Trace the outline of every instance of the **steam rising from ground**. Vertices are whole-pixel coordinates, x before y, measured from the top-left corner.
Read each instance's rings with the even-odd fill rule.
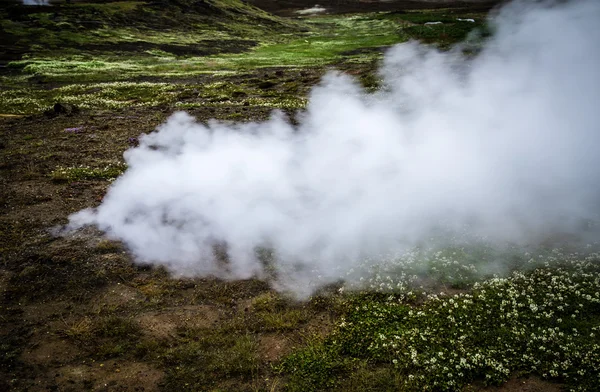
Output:
[[[311,93],[309,105],[298,126],[292,126],[280,113],[263,123],[201,125],[186,113],[176,113],[154,133],[140,137],[140,146],[124,153],[129,169],[113,185],[99,208],[72,215],[71,227],[92,224],[126,243],[141,262],[164,265],[178,275],[215,275],[231,278],[274,275],[278,286],[302,294],[318,273],[324,283],[335,281],[365,258],[376,260],[380,253],[401,252],[430,243],[432,238],[464,243],[474,240],[495,244],[533,244],[554,233],[595,234],[586,224],[597,219],[600,203],[600,44],[600,2],[591,0],[549,5],[514,3],[496,14],[496,33],[475,59],[465,60],[457,51],[445,54],[412,42],[395,47],[386,54],[381,72],[386,88],[374,95],[366,94],[349,76],[331,72]],[[266,266],[257,249],[271,249],[276,256]],[[229,254],[227,264],[215,257],[215,245]]]

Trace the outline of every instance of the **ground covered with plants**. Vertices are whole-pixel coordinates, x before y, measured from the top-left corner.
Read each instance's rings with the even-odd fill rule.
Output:
[[[390,256],[352,272],[364,277],[360,285],[330,284],[302,302],[273,290],[267,282],[255,279],[227,282],[212,278],[174,279],[163,270],[135,264],[126,248],[90,227],[64,236],[56,233],[72,212],[100,203],[112,181],[126,170],[121,154],[138,143],[139,134],[153,131],[174,111],[184,109],[201,120],[256,121],[267,118],[273,109],[281,109],[295,122],[297,111],[305,107],[307,93],[328,69],[335,68],[356,77],[369,92],[381,87],[375,70],[386,48],[413,38],[444,49],[466,38],[473,39],[472,51],[491,31],[485,24],[489,3],[439,5],[414,2],[385,2],[378,8],[371,3],[341,2],[322,14],[297,13],[313,3],[291,2],[278,6],[256,1],[274,14],[237,0],[163,1],[71,1],[44,7],[3,4],[0,13],[0,345],[0,390],[31,391],[140,390],[229,391],[415,390],[516,391],[595,390],[600,381],[600,263],[593,247],[579,254],[555,241],[528,254],[513,253],[502,270],[491,270],[489,262],[498,256],[484,247],[417,250],[412,255]]]

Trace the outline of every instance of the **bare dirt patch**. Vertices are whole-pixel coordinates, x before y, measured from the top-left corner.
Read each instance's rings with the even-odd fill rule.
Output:
[[[62,301],[58,301],[56,302],[48,302],[36,303],[29,305],[23,307],[23,317],[25,321],[32,322],[40,322],[45,321],[59,317],[63,316],[69,307],[69,303]]]
[[[290,341],[286,336],[278,334],[261,336],[258,341],[258,354],[261,359],[270,362],[276,361],[292,351],[292,345]]]
[[[145,363],[139,362],[124,362],[112,360],[111,361],[90,363],[86,364],[65,366],[56,370],[56,383],[60,385],[71,386],[72,390],[111,391],[158,391],[160,381],[163,377],[163,372]]]
[[[113,285],[106,287],[100,295],[94,300],[92,302],[97,310],[107,307],[110,308],[118,308],[130,305],[134,305],[144,300],[144,296],[140,292],[133,288],[119,282]]]
[[[41,339],[39,343],[26,349],[21,355],[21,359],[25,362],[32,365],[40,365],[44,366],[68,363],[82,355],[82,352],[74,345],[63,339],[59,339],[54,337],[43,339]]]
[[[184,306],[164,309],[140,314],[136,319],[144,333],[156,338],[167,338],[175,336],[178,329],[183,327],[192,328],[210,328],[215,326],[221,316],[219,311],[215,307],[207,305],[196,305],[192,306]]]

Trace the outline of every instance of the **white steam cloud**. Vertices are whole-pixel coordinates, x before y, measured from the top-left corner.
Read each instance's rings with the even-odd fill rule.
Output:
[[[361,261],[383,253],[401,251],[425,244],[433,237],[485,238],[489,243],[532,243],[554,233],[582,234],[582,223],[598,220],[600,196],[600,2],[591,0],[529,5],[520,1],[506,7],[495,16],[495,34],[475,58],[465,58],[457,51],[446,54],[413,42],[394,47],[386,54],[381,73],[386,88],[376,94],[367,94],[348,76],[332,72],[311,92],[309,104],[296,127],[276,112],[268,122],[232,125],[214,121],[204,126],[185,113],[176,113],[154,133],[140,137],[140,146],[124,153],[129,170],[114,183],[100,206],[71,216],[71,227],[92,224],[126,243],[140,262],[163,265],[178,275],[215,275],[233,279],[265,275],[265,268],[257,256],[257,248],[272,249],[277,261],[268,268],[276,270],[276,286],[303,294],[317,273],[325,283],[340,279],[340,266],[348,270]],[[215,257],[215,244],[228,251],[227,263]]]

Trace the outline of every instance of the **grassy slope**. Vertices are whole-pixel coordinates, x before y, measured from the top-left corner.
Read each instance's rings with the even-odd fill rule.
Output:
[[[133,265],[120,244],[100,238],[97,232],[56,239],[47,234],[46,228],[63,222],[68,213],[99,202],[111,180],[124,170],[118,159],[141,131],[150,131],[177,107],[191,109],[200,119],[255,120],[266,117],[272,108],[292,110],[303,107],[306,90],[316,83],[325,66],[334,65],[358,76],[367,87],[378,88],[372,72],[384,47],[415,37],[445,47],[462,38],[482,20],[483,15],[452,11],[324,16],[295,20],[277,18],[234,0],[199,1],[190,13],[191,2],[180,0],[167,7],[140,2],[80,3],[53,8],[2,10],[2,31],[11,35],[10,51],[24,53],[23,60],[12,59],[0,82],[0,114],[38,114],[56,102],[70,103],[84,110],[47,118],[38,115],[3,122],[1,171],[8,190],[0,199],[3,214],[0,233],[2,306],[0,388],[79,390],[98,388],[107,383],[131,390],[141,385],[166,390],[388,390],[455,389],[481,380],[498,384],[511,375],[532,373],[582,389],[595,387],[599,373],[598,260],[546,253],[525,273],[475,284],[484,269],[485,249],[466,253],[450,249],[427,256],[414,266],[404,260],[393,260],[375,271],[365,267],[366,285],[349,294],[337,286],[300,304],[275,292],[261,281],[223,282],[213,279],[174,280],[163,272]],[[456,23],[456,17],[478,19],[478,23]],[[425,27],[424,22],[441,20],[447,24]]]
[[[456,23],[442,28],[435,26],[413,31],[412,20],[418,14],[370,14],[351,16],[322,17],[292,21],[274,17],[246,5],[223,1],[205,4],[197,13],[182,13],[183,9],[175,6],[157,10],[141,2],[76,5],[60,7],[54,12],[24,14],[10,20],[2,19],[3,29],[18,38],[19,43],[27,52],[23,59],[8,62],[8,74],[0,77],[4,90],[0,94],[0,113],[21,114],[41,112],[55,102],[75,103],[84,108],[113,109],[131,105],[144,106],[175,104],[183,108],[209,104],[217,89],[226,93],[233,85],[210,85],[196,83],[204,75],[237,76],[260,68],[281,67],[293,68],[316,67],[343,62],[370,65],[380,57],[381,51],[364,51],[384,47],[426,34],[437,36],[442,46],[461,39],[480,23],[455,22],[455,16],[445,17]],[[301,107],[304,103],[293,85],[283,87],[291,93],[278,92],[267,99],[235,100],[241,104],[276,106],[281,105],[291,109]],[[244,83],[237,89],[250,97],[261,96],[255,86]],[[76,27],[65,21],[73,18],[76,13],[81,24],[95,22],[92,28]],[[438,20],[442,15],[429,12],[428,20]],[[185,99],[193,95],[197,100]]]

